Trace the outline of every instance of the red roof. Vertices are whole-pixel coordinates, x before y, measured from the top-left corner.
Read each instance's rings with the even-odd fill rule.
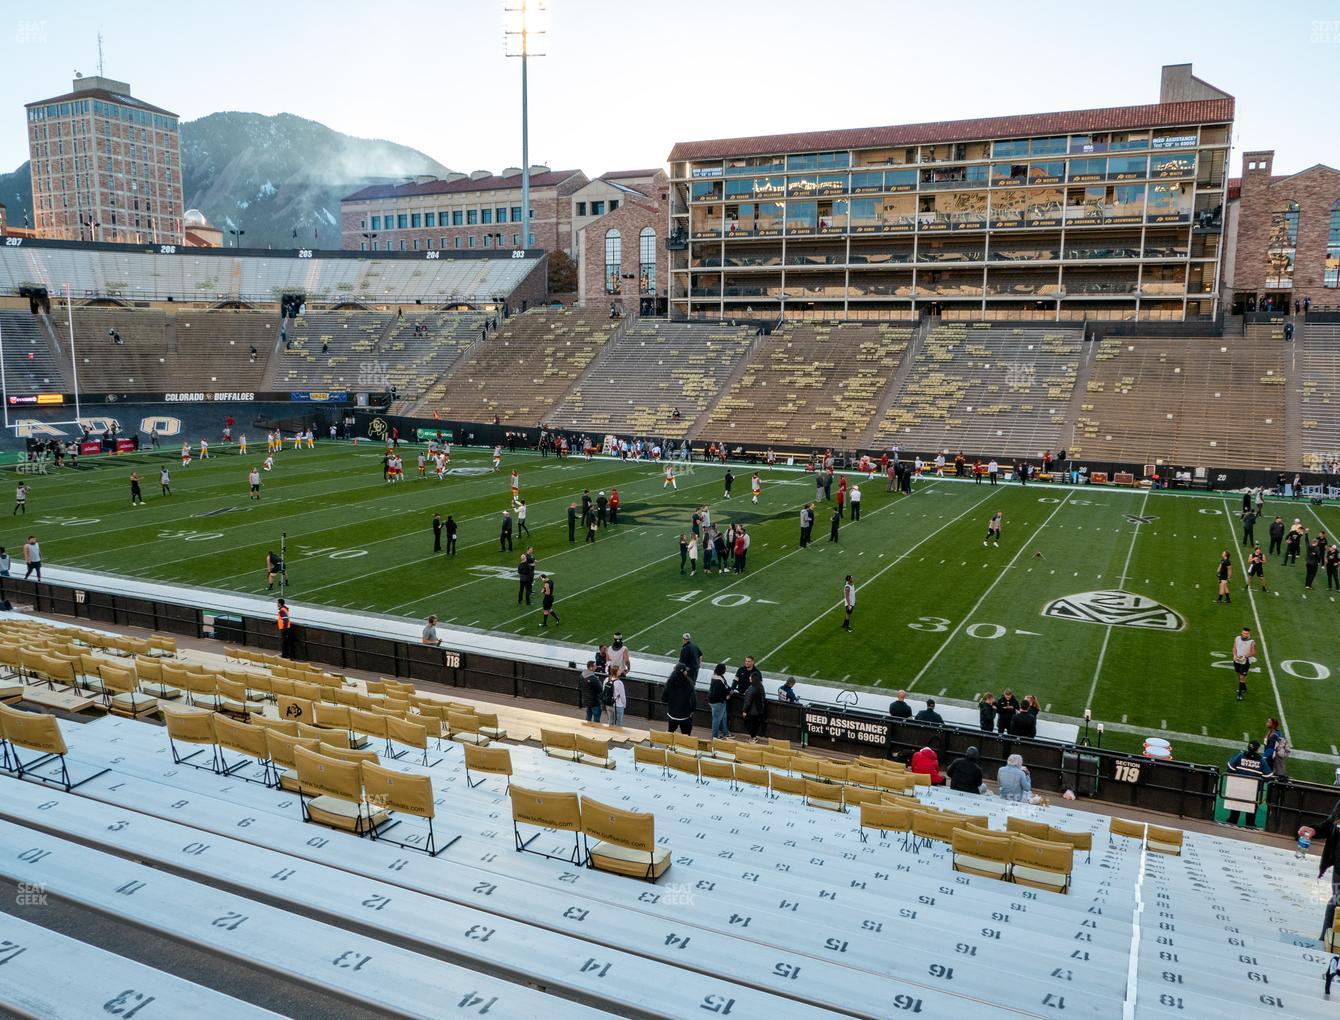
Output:
[[[1085,132],[1123,130],[1151,127],[1231,122],[1234,114],[1234,99],[1219,99],[949,121],[710,140],[676,143],[668,158],[672,161],[841,149],[853,149]]]
[[[408,183],[396,185],[371,185],[342,198],[341,202],[381,199],[402,198],[427,195],[450,194],[497,190],[520,189],[523,176],[519,173],[505,177],[494,175],[478,179],[464,178],[452,181],[436,180],[423,183]],[[531,188],[540,188],[557,186],[582,172],[578,170],[562,170],[530,175]]]
[[[25,108],[38,107],[55,103],[88,99],[95,99],[177,118],[175,113],[148,103],[124,93],[118,93],[103,89],[88,89],[77,92],[70,92],[62,95],[25,104]]]

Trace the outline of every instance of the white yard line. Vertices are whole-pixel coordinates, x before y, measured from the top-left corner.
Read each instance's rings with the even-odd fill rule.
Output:
[[[1285,737],[1292,744],[1288,723],[1284,712],[1279,688],[1274,670],[1270,658],[1259,614],[1250,585],[1247,585],[1247,594],[1256,628],[1256,640],[1261,654],[1258,658],[1264,661],[1276,701],[1279,721]],[[1231,543],[1236,543],[1237,538],[1231,518],[1231,510],[1228,500],[1223,499],[1225,523],[1230,533]]]
[[[645,634],[650,630],[655,630],[664,623],[668,623],[680,614],[688,611],[711,599],[713,599],[732,588],[744,583],[751,578],[753,578],[770,567],[775,567],[786,560],[790,559],[799,552],[805,552],[799,548],[793,548],[792,552],[786,552],[771,563],[766,563],[751,574],[747,574],[735,582],[728,584],[723,588],[716,588],[708,595],[704,596],[696,602],[691,602],[681,609],[676,610],[667,617],[663,617],[656,622],[636,632],[636,634]],[[878,513],[892,507],[900,507],[907,500],[894,500],[871,512],[861,517],[873,517]],[[804,507],[805,503],[809,503],[809,499],[796,504],[796,508]],[[822,552],[827,549],[827,546],[820,546],[815,552]],[[761,662],[762,658],[754,658],[754,662]],[[930,492],[930,485],[927,485],[926,492]],[[778,649],[774,649],[767,654],[772,654]]]
[[[1074,493],[1071,491],[1061,500],[1042,523],[1032,534],[1029,539],[1021,542],[1015,554],[946,638],[944,641],[907,686],[910,689],[915,687],[942,653],[976,613],[986,599],[1028,548],[1030,543],[1047,525],[1066,504]]]
[[[1091,708],[1099,681],[1108,645],[1114,625],[1108,624],[1106,628],[1090,687],[1084,705]],[[1132,523],[1132,537],[1118,582],[1117,590],[1126,591],[1124,583],[1129,573],[1129,568],[1137,538],[1144,524]],[[1138,516],[1144,516],[1150,490],[1146,489],[1140,508]]]
[[[989,492],[982,498],[975,502],[961,513],[934,531],[928,534],[921,540],[887,564],[862,583],[860,587],[866,587],[909,556],[919,548],[972,512],[994,493]],[[756,657],[757,664],[775,654],[810,628],[823,620],[843,604],[840,598],[829,608],[801,627],[775,647],[761,657]],[[891,503],[881,509],[900,503]]]

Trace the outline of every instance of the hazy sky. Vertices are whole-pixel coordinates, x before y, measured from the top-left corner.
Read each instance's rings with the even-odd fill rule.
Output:
[[[531,162],[589,172],[661,165],[676,140],[1156,102],[1160,65],[1192,61],[1199,76],[1238,97],[1233,173],[1243,149],[1276,148],[1276,173],[1340,159],[1340,0],[1175,4],[1144,2],[915,3],[890,0],[551,0],[549,55],[531,61]],[[296,113],[350,134],[388,139],[418,148],[455,170],[495,169],[520,163],[519,62],[502,56],[502,0],[193,2],[48,0],[23,6],[32,16],[0,18],[0,170],[11,170],[27,158],[23,103],[68,91],[74,70],[96,74],[98,31],[104,34],[105,74],[131,83],[136,95],[192,119],[220,110]]]

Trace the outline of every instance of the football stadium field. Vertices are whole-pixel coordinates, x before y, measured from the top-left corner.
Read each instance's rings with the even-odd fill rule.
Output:
[[[1321,571],[1311,592],[1303,589],[1304,566],[1269,558],[1266,591],[1245,592],[1238,494],[1161,494],[1101,488],[918,479],[911,497],[889,494],[882,478],[862,482],[863,519],[843,518],[838,544],[829,541],[831,503],[817,507],[813,546],[798,548],[799,508],[816,496],[812,477],[795,470],[764,471],[761,502],[750,502],[750,466],[736,464],[733,496],[723,499],[723,467],[698,464],[667,490],[658,465],[506,453],[496,474],[487,450],[455,450],[447,479],[417,479],[414,447],[404,446],[406,481],[386,484],[377,445],[324,444],[311,451],[285,450],[265,477],[262,500],[248,500],[247,469],[264,457],[223,447],[183,469],[176,451],[111,458],[30,481],[27,519],[12,520],[7,545],[15,559],[27,533],[40,537],[45,563],[229,591],[265,593],[265,555],[287,534],[288,595],[300,624],[304,604],[418,619],[435,612],[443,623],[591,646],[620,630],[635,653],[675,654],[685,630],[702,646],[705,664],[755,655],[770,682],[788,674],[851,687],[907,688],[914,696],[971,701],[987,690],[1037,695],[1045,717],[1081,717],[1086,706],[1105,725],[1104,746],[1138,750],[1144,736],[1168,736],[1178,758],[1222,764],[1247,735],[1260,738],[1268,715],[1282,718],[1295,750],[1290,774],[1330,782],[1335,767],[1334,685],[1340,677],[1336,598]],[[681,574],[678,540],[700,504],[709,504],[715,524],[743,523],[751,536],[746,573]],[[561,624],[541,631],[538,580],[534,607],[517,605],[516,561],[528,544],[555,583]],[[613,487],[620,491],[620,521],[590,542],[568,542],[567,507]],[[1299,518],[1312,534],[1340,532],[1340,508],[1269,500],[1255,537],[1265,547],[1270,517]],[[511,469],[518,469],[531,535],[515,535],[512,553],[498,551]],[[1251,628],[1259,649],[1245,700],[1238,703],[1230,646],[1243,626]],[[453,514],[460,527],[458,556],[432,552],[432,513]],[[1224,548],[1234,553],[1232,605],[1216,605],[1215,569]],[[850,572],[859,587],[852,635],[840,630],[842,579]],[[1000,547],[983,546],[988,520],[997,509],[1005,515]],[[128,476],[138,470],[147,505],[131,508]],[[158,469],[171,469],[172,495],[159,495]]]

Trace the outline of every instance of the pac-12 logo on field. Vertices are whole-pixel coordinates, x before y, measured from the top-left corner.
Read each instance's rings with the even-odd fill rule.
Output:
[[[460,476],[474,476],[487,475],[492,473],[491,469],[487,467],[458,467],[445,470],[447,475]]]
[[[1060,598],[1048,603],[1043,610],[1043,616],[1110,626],[1120,626],[1155,630],[1180,631],[1186,624],[1176,612],[1153,599],[1127,592],[1109,590],[1080,593]]]

